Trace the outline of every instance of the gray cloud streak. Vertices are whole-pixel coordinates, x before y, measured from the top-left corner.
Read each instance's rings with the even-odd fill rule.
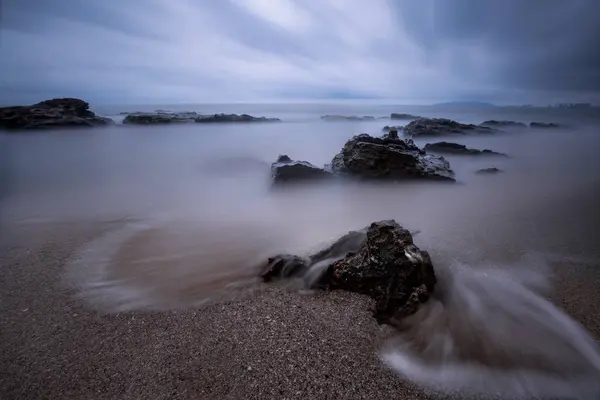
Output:
[[[3,0],[2,7],[0,62],[0,101],[4,103],[30,102],[53,96],[78,96],[98,102],[122,103],[135,102],[215,102],[339,97],[376,98],[389,101],[418,102],[459,99],[475,99],[506,102],[530,102],[549,100],[598,101],[600,97],[600,53],[595,42],[600,36],[600,24],[596,23],[600,2],[593,0],[478,0],[371,0],[195,0],[107,0],[95,2],[83,0]]]

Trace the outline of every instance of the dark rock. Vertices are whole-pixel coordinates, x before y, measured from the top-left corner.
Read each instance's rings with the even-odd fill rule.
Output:
[[[390,322],[414,313],[422,302],[426,302],[436,283],[436,276],[429,254],[414,245],[411,233],[392,219],[373,223],[362,230],[350,232],[325,249],[309,257],[308,261],[300,257],[287,255],[270,258],[261,275],[266,282],[275,277],[310,275],[316,267],[321,270],[318,277],[309,281],[310,286],[330,290],[345,290],[359,293],[372,297],[376,302],[375,317],[384,322]]]
[[[8,129],[38,129],[72,127],[91,127],[108,125],[115,123],[109,118],[99,117],[89,109],[89,104],[82,100],[74,98],[56,98],[28,106],[17,106],[0,108],[0,127]]]
[[[377,314],[384,319],[393,317],[398,318],[414,313],[420,303],[427,300],[436,283],[436,278],[433,266],[429,254],[415,246],[411,233],[393,220],[373,222],[366,231],[366,238],[356,253],[351,253],[342,259],[333,263],[323,277],[328,283],[330,289],[340,289],[365,294],[377,300]]]
[[[280,184],[304,181],[325,179],[331,177],[331,173],[323,169],[319,168],[308,162],[304,161],[296,161],[292,160],[286,155],[280,155],[275,163],[271,165],[272,184]]]
[[[341,152],[333,158],[331,168],[333,173],[364,179],[400,180],[405,179],[433,179],[454,181],[454,174],[448,162],[443,157],[428,155],[425,151],[418,148],[411,139],[403,140],[386,137],[376,138],[364,133],[353,137],[345,144]]]
[[[320,117],[322,118],[320,119],[327,121],[356,121],[373,120],[376,118],[372,116],[365,116],[361,117],[357,116],[353,116],[333,115],[325,115]]]
[[[307,261],[300,257],[287,254],[283,254],[268,259],[266,265],[261,273],[261,277],[265,283],[274,280],[304,275],[308,270],[308,265]]]
[[[495,167],[489,167],[491,168],[486,168],[477,170],[476,173],[481,174],[494,174],[498,173],[503,172],[503,171]]]
[[[278,122],[282,121],[278,118],[256,117],[246,114],[236,115],[238,114],[214,114],[212,115],[204,115],[198,116],[195,120],[195,122],[200,123],[213,123],[242,122]]]
[[[489,127],[481,126],[470,124],[464,124],[451,120],[443,118],[421,118],[411,122],[403,128],[406,136],[416,137],[419,136],[435,136],[459,134],[473,134],[492,133],[496,131]]]
[[[404,113],[391,113],[390,118],[390,119],[407,120],[413,120],[417,119],[422,118],[422,117]]]
[[[439,142],[435,143],[429,143],[424,146],[424,150],[429,152],[462,155],[479,155],[500,156],[507,157],[507,155],[502,153],[495,152],[491,150],[486,149],[482,150],[467,148],[465,145],[461,145],[456,143],[444,142]]]
[[[143,113],[139,113],[131,113],[126,116],[123,121],[124,124],[133,124],[144,125],[159,124],[182,123],[193,123],[198,116],[198,114],[194,112],[172,113],[165,112]]]
[[[401,131],[405,128],[402,126],[387,126],[387,125],[382,128],[382,131],[387,132],[391,130]]]
[[[535,122],[531,122],[530,124],[530,128],[559,128],[560,126],[560,125],[555,123]]]
[[[496,127],[494,128],[503,127],[521,128],[525,128],[528,126],[525,124],[520,122],[507,120],[488,120],[483,122],[480,124],[481,126]]]
[[[388,130],[386,134],[382,135],[382,138],[385,139],[399,140],[398,130],[393,128],[392,128]]]

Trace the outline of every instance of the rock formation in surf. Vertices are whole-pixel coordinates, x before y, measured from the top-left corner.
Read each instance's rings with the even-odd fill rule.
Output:
[[[108,125],[115,123],[109,118],[99,117],[89,109],[89,103],[76,98],[57,98],[26,106],[16,106],[0,108],[0,128],[19,130],[59,128],[72,127],[92,127]]]
[[[430,136],[456,135],[494,133],[495,129],[489,127],[470,124],[463,124],[449,119],[441,118],[420,118],[410,122],[409,124],[404,127],[404,134],[409,137]]]
[[[560,125],[555,123],[535,122],[531,122],[529,126],[531,127],[529,128],[557,128],[561,127]]]
[[[417,311],[419,305],[427,300],[436,283],[434,268],[428,253],[420,249],[414,244],[411,233],[393,220],[384,220],[373,223],[359,231],[349,232],[326,249],[305,258],[291,255],[283,255],[270,258],[261,274],[262,278],[266,282],[276,279],[295,277],[303,278],[307,286],[327,290],[343,290],[360,293],[372,297],[376,302],[375,316],[382,321],[400,319]]]
[[[143,125],[160,124],[183,123],[189,123],[194,122],[199,115],[195,112],[177,112],[157,111],[152,113],[136,112],[127,114],[123,121],[124,124],[132,124]]]
[[[502,172],[504,172],[496,167],[488,167],[490,168],[485,168],[477,170],[476,173],[481,174],[496,174]]]
[[[514,121],[508,120],[488,120],[481,123],[480,126],[484,126],[498,128],[504,127],[505,128],[525,128],[528,126],[527,125],[521,122]]]
[[[429,152],[438,153],[453,154],[458,155],[495,156],[508,157],[506,154],[497,152],[491,150],[485,149],[483,150],[468,148],[464,145],[448,142],[438,142],[434,143],[429,143],[424,146],[424,150]]]
[[[271,166],[271,176],[273,184],[278,185],[294,182],[313,180],[319,180],[332,177],[331,173],[321,168],[317,167],[306,161],[295,161],[291,159],[286,155],[280,155],[276,161]]]
[[[417,119],[422,118],[422,117],[405,113],[391,113],[390,118],[390,119],[401,120],[413,120]]]
[[[422,179],[454,181],[454,174],[450,167],[449,162],[442,157],[427,154],[424,150],[419,149],[411,139],[404,140],[387,136],[379,138],[364,134],[359,134],[347,141],[342,150],[332,159],[331,168],[335,174],[349,177],[372,180],[393,180]]]
[[[382,128],[382,131],[387,132],[391,131],[389,130],[394,130],[398,132],[399,131],[401,131],[405,128],[402,126],[387,126],[387,125]]]
[[[172,112],[159,111],[150,113],[132,113],[127,115],[123,121],[124,124],[137,124],[141,125],[158,124],[185,123],[224,123],[233,122],[237,123],[248,122],[277,122],[281,120],[277,118],[256,117],[246,114],[236,115],[238,114],[216,114],[204,115],[193,112]]]

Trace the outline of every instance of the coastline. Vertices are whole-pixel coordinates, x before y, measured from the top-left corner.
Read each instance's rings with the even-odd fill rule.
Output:
[[[326,294],[306,294],[275,286],[261,286],[250,295],[218,301],[204,306],[161,312],[128,312],[108,314],[87,307],[64,282],[65,268],[78,247],[123,223],[118,221],[102,223],[81,222],[29,223],[10,226],[11,235],[2,241],[1,248],[5,261],[0,271],[3,328],[0,334],[0,351],[3,355],[0,367],[0,392],[3,398],[156,398],[231,398],[326,398],[373,399],[394,397],[404,399],[430,399],[443,397],[423,390],[397,376],[380,361],[377,355],[394,330],[384,325],[378,325],[368,309],[373,305],[367,297],[339,291]],[[600,339],[600,314],[594,305],[599,303],[600,281],[590,276],[599,274],[597,264],[582,268],[578,262],[578,267],[563,265],[557,272],[554,300]]]

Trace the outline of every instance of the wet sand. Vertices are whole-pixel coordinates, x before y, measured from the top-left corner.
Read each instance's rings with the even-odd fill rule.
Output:
[[[371,302],[367,297],[341,292],[326,294],[304,294],[280,287],[260,286],[251,293],[203,306],[164,312],[130,312],[107,314],[87,306],[65,282],[65,268],[79,247],[106,232],[119,227],[123,223],[116,221],[99,224],[82,222],[26,223],[2,229],[1,253],[3,257],[0,275],[2,328],[0,334],[0,399],[78,398],[87,399],[167,398],[202,399],[330,398],[365,399],[393,398],[412,399],[440,398],[416,387],[397,376],[379,360],[378,355],[384,343],[393,333],[390,327],[378,325],[369,312]],[[556,301],[600,339],[600,278],[597,265],[582,266],[576,268],[560,267],[557,278],[560,283],[554,295]]]

